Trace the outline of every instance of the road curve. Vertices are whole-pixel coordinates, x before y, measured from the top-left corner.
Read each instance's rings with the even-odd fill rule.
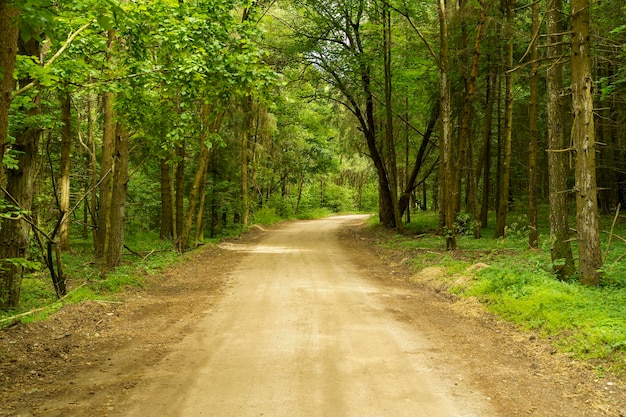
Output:
[[[340,227],[364,220],[365,216],[339,216],[320,220],[291,222],[267,232],[258,244],[251,246],[228,244],[227,249],[247,252],[242,262],[233,266],[224,296],[212,306],[170,354],[146,375],[147,385],[135,388],[131,402],[134,407],[123,416],[300,417],[489,417],[495,415],[485,395],[468,387],[457,386],[450,370],[440,371],[428,361],[432,355],[428,340],[397,319],[384,305],[389,291],[363,275],[340,244],[337,231]]]

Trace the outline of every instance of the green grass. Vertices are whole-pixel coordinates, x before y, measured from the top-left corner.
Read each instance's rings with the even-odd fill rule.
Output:
[[[527,244],[527,231],[524,215],[509,214],[506,238],[494,239],[494,229],[484,229],[480,240],[467,235],[459,235],[457,241],[459,250],[452,253],[445,251],[443,238],[436,233],[438,221],[437,213],[414,213],[405,235],[394,235],[380,243],[391,249],[409,251],[412,255],[411,263],[418,270],[431,266],[443,267],[446,271],[449,291],[463,297],[475,297],[490,310],[502,318],[534,331],[551,340],[556,348],[577,358],[592,361],[601,369],[609,368],[620,373],[626,372],[626,258],[619,259],[626,251],[626,244],[620,239],[613,239],[607,255],[600,287],[589,288],[578,284],[575,277],[569,282],[558,281],[551,272],[548,226],[545,221],[549,215],[545,210],[539,217],[545,220],[540,226],[540,249],[530,250]],[[626,237],[626,223],[617,223],[614,234]],[[466,272],[468,267],[478,262],[485,263],[488,267],[470,273]],[[609,231],[612,218],[602,218],[602,228]],[[608,234],[602,233],[603,249],[607,246]],[[577,246],[573,241],[573,253],[577,258]],[[465,276],[464,280],[456,280],[460,276]]]
[[[150,278],[168,266],[180,260],[181,256],[174,250],[171,242],[161,240],[155,235],[143,232],[127,237],[127,245],[141,257],[124,250],[124,260],[121,266],[107,274],[105,278],[101,278],[99,264],[93,262],[93,251],[90,240],[77,238],[72,241],[72,251],[62,255],[63,269],[67,280],[68,294],[59,301],[56,296],[47,268],[27,273],[22,282],[20,302],[20,308],[12,311],[0,312],[0,327],[11,322],[2,320],[21,314],[37,310],[36,313],[24,316],[19,320],[26,322],[44,319],[67,303],[76,303],[86,300],[106,300],[115,298],[117,294],[126,289],[144,286]]]

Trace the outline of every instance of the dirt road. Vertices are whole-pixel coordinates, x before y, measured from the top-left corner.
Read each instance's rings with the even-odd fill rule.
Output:
[[[201,319],[195,329],[162,364],[150,370],[150,385],[130,401],[137,405],[128,416],[202,416],[239,417],[386,416],[390,417],[441,416],[493,416],[486,396],[478,391],[472,392],[471,384],[457,385],[462,376],[437,372],[430,364],[430,343],[398,320],[385,308],[384,297],[411,297],[410,293],[395,291],[391,293],[364,278],[338,241],[337,228],[346,222],[363,220],[363,217],[342,217],[316,221],[292,223],[272,233],[258,245],[227,245],[228,250],[243,251],[248,254],[232,272],[227,295]]]
[[[286,223],[267,231],[258,231],[221,245],[196,252],[142,289],[132,291],[115,302],[101,300],[66,306],[47,321],[0,330],[0,416],[23,417],[122,417],[200,416],[223,417],[403,417],[509,417],[532,416],[552,417],[625,416],[624,380],[603,376],[554,350],[547,341],[497,320],[470,300],[457,299],[424,284],[411,283],[407,255],[377,248],[378,232],[360,227],[363,216],[344,216],[322,220]]]

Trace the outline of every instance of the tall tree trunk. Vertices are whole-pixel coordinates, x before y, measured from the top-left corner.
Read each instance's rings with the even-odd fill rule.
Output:
[[[599,136],[598,143],[603,143],[599,156],[598,169],[599,207],[601,212],[609,213],[617,207],[619,202],[620,190],[618,176],[619,171],[617,168],[619,163],[616,157],[620,144],[616,140],[614,126],[620,125],[614,118],[618,113],[615,107],[615,98],[605,95],[601,95],[601,101],[599,105],[601,116],[597,121],[600,125],[597,130]],[[615,76],[612,63],[605,63],[598,76],[609,79]]]
[[[8,0],[0,0],[0,26],[1,30],[0,43],[0,70],[0,184],[2,180],[4,168],[2,163],[7,144],[8,122],[9,109],[13,97],[13,93],[15,82],[13,75],[16,58],[18,51],[18,41],[19,31],[15,20],[19,17],[19,12],[14,8],[8,4]]]
[[[392,58],[391,19],[391,14],[389,6],[386,2],[383,7],[383,39],[384,61],[384,81],[385,103],[385,139],[384,141],[387,154],[387,172],[389,180],[390,197],[392,205],[395,226],[399,233],[403,231],[402,217],[399,209],[398,200],[398,179],[396,151],[393,123],[392,94],[392,81],[391,62]]]
[[[22,132],[15,132],[15,142],[12,148],[17,152],[18,168],[6,170],[6,191],[5,198],[8,203],[17,207],[28,214],[21,214],[13,218],[5,218],[0,229],[0,311],[19,307],[21,287],[24,270],[23,264],[19,263],[20,259],[27,259],[29,251],[31,226],[26,218],[30,216],[33,201],[34,185],[37,168],[41,130],[35,127],[26,127]],[[19,45],[21,55],[39,57],[39,43],[33,39]],[[32,108],[23,110],[28,117],[35,117],[40,114],[40,97],[38,93],[33,100]],[[21,85],[26,85],[32,81],[29,77],[20,81]]]
[[[175,186],[174,216],[175,220],[174,225],[175,226],[173,235],[177,245],[178,246],[183,227],[184,219],[184,191],[185,170],[186,148],[185,140],[183,140],[176,149],[177,162],[176,167],[174,188]]]
[[[61,130],[61,148],[60,175],[59,184],[60,190],[59,207],[62,218],[59,230],[59,246],[62,251],[67,251],[70,249],[69,236],[69,219],[70,197],[70,166],[71,144],[71,98],[69,92],[63,92],[61,100],[63,126]]]
[[[119,122],[116,127],[115,143],[111,190],[111,206],[109,216],[109,224],[107,226],[110,232],[108,239],[104,257],[108,268],[113,268],[121,265],[124,240],[125,211],[128,180],[129,150],[128,145],[129,135]]]
[[[560,280],[567,280],[575,272],[574,261],[571,246],[569,239],[568,204],[567,178],[569,174],[567,146],[565,140],[563,122],[563,65],[561,61],[562,55],[562,5],[561,0],[547,0],[547,14],[548,41],[547,56],[550,61],[547,70],[547,99],[548,161],[549,198],[550,206],[550,236],[553,271]]]
[[[481,0],[481,11],[478,24],[470,71],[467,81],[467,89],[463,109],[459,136],[460,136],[459,147],[462,149],[471,149],[471,145],[473,141],[471,130],[471,120],[472,108],[475,90],[476,80],[478,73],[478,67],[481,50],[484,27],[486,18],[487,6],[485,1]],[[476,239],[481,238],[481,228],[480,215],[478,201],[478,188],[479,168],[474,168],[471,158],[466,162],[462,151],[457,165],[461,166],[467,163],[471,168],[469,181],[468,202],[473,219],[473,232]],[[460,175],[461,170],[459,168],[456,175]],[[456,180],[460,186],[460,176]]]
[[[576,179],[576,190],[577,222],[579,246],[579,279],[582,284],[589,285],[598,285],[600,276],[599,270],[602,266],[597,199],[596,170],[595,155],[596,149],[593,106],[593,85],[591,73],[590,44],[589,29],[590,23],[589,0],[571,0],[571,19],[572,27],[571,50],[572,90],[572,102],[574,118],[572,130],[572,140],[576,157],[575,175]]]
[[[196,212],[196,208],[200,199],[200,195],[205,192],[205,187],[207,179],[207,175],[210,159],[210,150],[206,142],[210,134],[219,132],[224,112],[215,115],[210,113],[207,104],[203,110],[203,121],[205,132],[200,139],[200,153],[197,167],[189,197],[179,244],[179,250],[184,251],[189,249],[191,233],[194,217],[202,215]],[[214,117],[210,124],[206,122],[210,115]]]
[[[410,178],[409,168],[410,152],[410,141],[409,126],[406,122],[404,127],[405,147],[405,159],[404,163],[405,179],[404,190],[406,190],[408,186]],[[411,222],[411,210],[410,199],[411,193],[406,194],[402,193],[399,199],[399,208],[401,216],[406,209],[406,222],[407,224]],[[409,100],[408,95],[405,98],[405,113],[404,117],[407,122],[409,121]],[[405,196],[407,201],[407,206],[403,211],[402,206],[402,201]],[[404,87],[408,90],[408,86]]]
[[[538,61],[539,56],[537,46],[540,28],[539,13],[539,2],[534,2],[532,8],[532,39],[530,56],[531,62],[530,87],[529,112],[529,161],[528,165],[529,185],[529,247],[533,249],[538,248],[538,228],[537,199],[538,171],[537,167],[538,139],[538,104],[539,84]]]
[[[505,0],[506,6],[507,25],[506,36],[508,42],[507,51],[507,61],[505,79],[505,124],[503,150],[502,166],[500,192],[499,196],[495,236],[502,237],[505,235],[505,225],[509,202],[509,190],[511,165],[513,116],[513,13],[513,0]]]
[[[113,108],[114,94],[106,91],[103,95],[103,132],[101,162],[101,178],[98,217],[98,230],[96,236],[96,257],[100,257],[101,277],[104,278],[109,270],[120,265],[122,261],[122,254],[124,243],[124,232],[125,206],[127,191],[129,155],[128,144],[129,135],[121,124],[116,122]],[[108,43],[107,60],[112,62],[117,42],[117,33],[113,30],[108,30]]]
[[[92,95],[88,93],[87,98],[87,143],[83,143],[83,145],[87,151],[90,157],[91,179],[91,187],[86,183],[86,189],[91,188],[90,199],[84,201],[85,211],[90,216],[89,220],[85,214],[85,228],[91,225],[90,230],[91,229],[93,241],[96,242],[97,226],[97,219],[96,215],[97,207],[97,187],[99,179],[98,172],[98,164],[96,151],[95,134],[94,119],[92,113]],[[84,237],[87,239],[88,235],[86,228],[84,231]]]
[[[160,228],[160,239],[166,240],[173,238],[173,223],[172,192],[171,194],[172,186],[172,181],[171,168],[169,163],[169,158],[160,158],[160,171],[161,205]]]
[[[482,168],[483,172],[483,189],[481,205],[480,219],[482,228],[488,227],[488,214],[491,189],[491,177],[490,173],[491,165],[491,139],[494,99],[495,76],[491,74],[492,64],[490,59],[489,61],[490,72],[486,84],[486,106],[482,129],[483,141],[476,170],[478,173]]]
[[[406,185],[401,197],[399,200],[399,208],[401,216],[406,210],[410,211],[410,200],[411,196],[418,184],[416,183],[418,174],[420,172],[426,157],[426,152],[440,115],[440,111],[439,104],[433,107],[425,132],[422,137],[422,140],[411,171],[406,181]],[[425,178],[421,180],[424,181]]]
[[[453,147],[452,143],[451,120],[450,84],[448,78],[448,35],[446,5],[446,0],[438,0],[438,6],[440,30],[440,60],[439,64],[440,112],[440,151],[441,155],[440,160],[440,181],[441,209],[443,214],[445,238],[447,250],[456,250],[456,232],[455,227],[456,205],[456,199],[453,194],[455,187],[454,181],[455,173],[455,169],[452,156]]]
[[[249,199],[249,147],[252,125],[251,121],[252,115],[252,98],[248,96],[243,99],[242,108],[242,112],[243,120],[241,134],[241,178],[242,208],[241,219],[243,227],[247,227],[249,223],[250,204]]]
[[[204,238],[204,210],[206,198],[206,192],[208,172],[208,167],[205,173],[202,185],[203,190],[200,194],[200,199],[196,216],[195,232],[194,241],[194,246],[197,247]]]
[[[113,101],[114,97],[112,92],[106,91],[102,96],[103,131],[102,140],[100,184],[99,189],[97,227],[96,238],[94,244],[95,256],[102,260],[103,271],[106,271],[106,266],[105,249],[108,245],[108,239],[110,235],[110,216],[112,193],[112,186],[113,158],[115,146],[116,125],[113,107]],[[115,35],[114,31],[110,30],[108,33],[108,45],[107,60],[112,60],[112,51]]]

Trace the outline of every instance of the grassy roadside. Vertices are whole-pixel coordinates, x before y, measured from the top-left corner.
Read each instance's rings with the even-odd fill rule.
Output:
[[[132,288],[140,288],[147,285],[167,267],[179,262],[184,262],[190,252],[182,255],[175,250],[171,241],[160,240],[156,234],[144,232],[127,234],[126,246],[133,251],[124,250],[124,264],[108,274],[104,279],[100,278],[99,264],[94,263],[92,242],[88,239],[72,238],[71,251],[62,255],[64,272],[67,278],[68,294],[61,300],[57,300],[48,271],[41,264],[38,270],[29,271],[24,278],[22,284],[20,309],[0,312],[0,328],[19,321],[26,323],[44,319],[66,304],[90,300],[99,300],[113,303],[123,291]],[[278,215],[274,209],[263,209],[254,215],[254,223],[265,227],[286,220]],[[203,239],[204,245],[215,245],[222,240],[238,236],[246,231],[240,227],[234,227],[223,231],[219,237]],[[320,218],[332,214],[327,210],[320,209],[304,212],[293,218],[304,219]],[[79,236],[78,232],[72,236]]]
[[[478,240],[462,234],[458,238],[459,251],[445,252],[442,238],[435,233],[438,219],[436,213],[419,213],[414,215],[405,235],[381,234],[380,244],[386,248],[409,253],[411,263],[416,272],[415,280],[436,279],[438,286],[461,297],[474,297],[490,310],[504,319],[515,323],[524,328],[536,330],[542,337],[548,338],[558,350],[592,363],[600,372],[609,371],[623,375],[626,371],[626,259],[619,258],[626,252],[626,242],[614,238],[606,255],[603,280],[598,288],[581,287],[574,278],[571,282],[558,281],[552,274],[549,246],[549,232],[546,225],[540,225],[540,249],[530,250],[527,244],[526,222],[523,216],[511,215],[506,238],[495,240],[493,229],[483,230],[483,237]],[[614,236],[626,236],[626,223],[617,223]],[[611,219],[603,219],[603,230],[610,230]],[[604,250],[608,241],[608,233],[603,233]],[[577,248],[573,246],[575,257]]]

